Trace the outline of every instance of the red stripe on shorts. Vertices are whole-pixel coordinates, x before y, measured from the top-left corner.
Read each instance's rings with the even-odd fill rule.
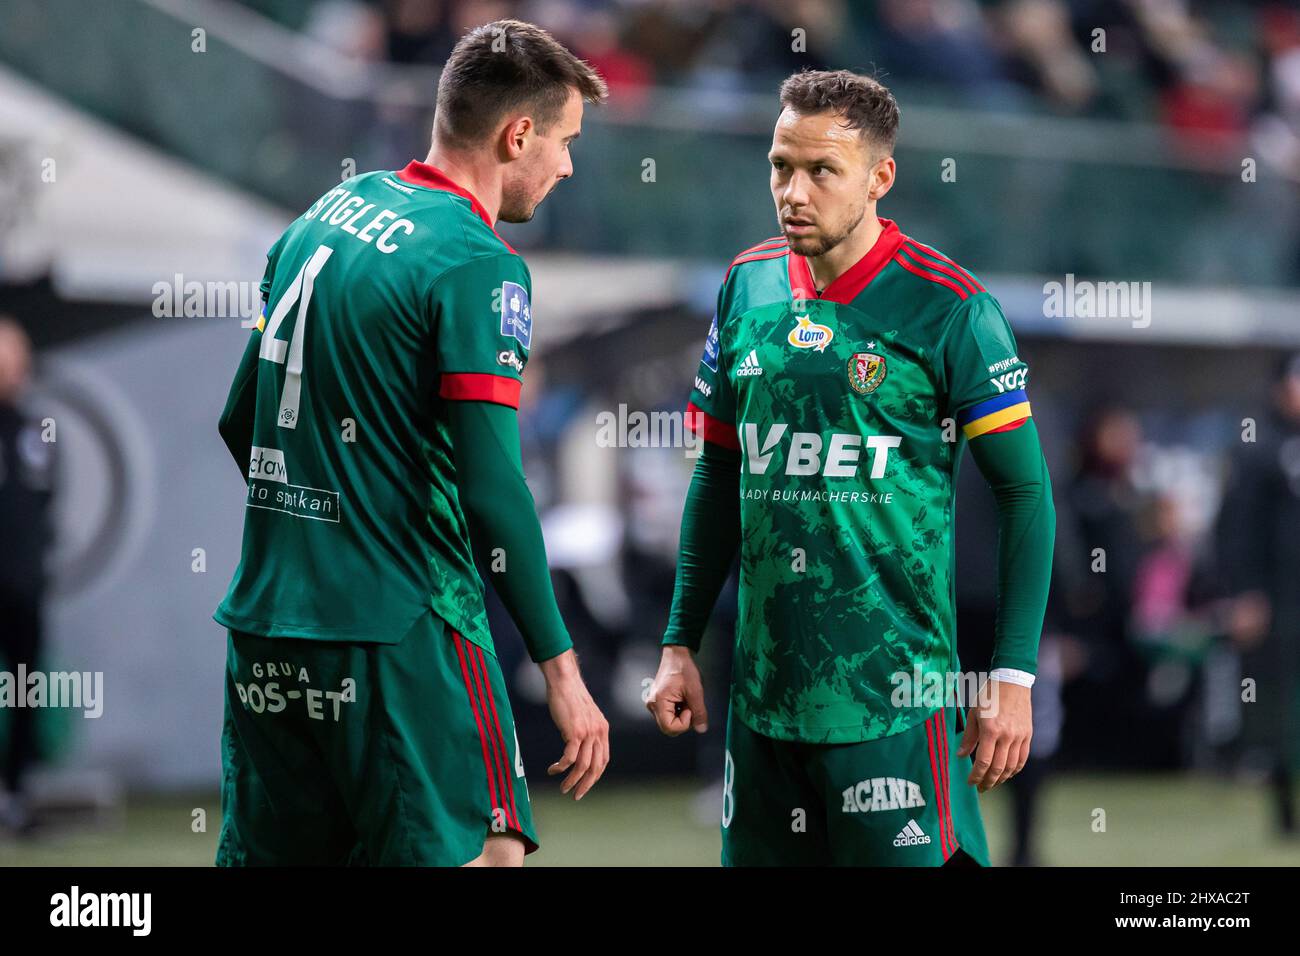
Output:
[[[485,735],[473,683],[468,669],[462,637],[458,633],[452,632],[471,706],[479,733],[484,763],[492,804],[493,816],[498,803],[496,789],[496,783],[488,751],[487,739]]]
[[[493,767],[498,777],[498,792],[500,801],[497,806],[503,811],[507,827],[515,827],[516,823],[511,817],[504,761],[494,733],[486,701],[486,695],[482,685],[486,683],[486,676],[480,670],[479,660],[475,653],[478,648],[471,642],[467,642],[466,650],[469,657],[471,672],[476,683],[479,705],[483,715],[483,720],[486,730],[488,744],[492,755]]]
[[[933,718],[926,720],[925,727],[929,749],[929,754],[936,796],[936,806],[939,816],[941,846],[945,862],[949,855],[946,831],[943,825],[943,808],[941,776],[938,766],[934,733]]]
[[[951,849],[955,852],[959,845],[955,835],[955,829],[951,806],[951,793],[949,777],[949,744],[946,720],[946,710],[942,710],[936,717],[936,729],[942,744],[940,748],[940,763],[942,779],[944,790],[944,804]]]
[[[520,828],[518,815],[513,786],[513,774],[508,749],[505,744],[503,734],[495,705],[494,695],[491,685],[490,678],[483,650],[475,645],[471,651],[477,655],[483,674],[483,681],[487,690],[487,697],[491,718],[490,727],[494,730],[496,738],[500,745],[502,758],[505,766],[505,779],[510,802],[510,813],[513,818],[513,823],[516,828]]]

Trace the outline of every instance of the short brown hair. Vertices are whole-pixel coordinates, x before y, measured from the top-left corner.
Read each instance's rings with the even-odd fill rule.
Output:
[[[481,143],[508,112],[526,106],[543,134],[559,119],[571,90],[576,89],[587,102],[600,103],[608,93],[605,82],[591,66],[573,54],[541,27],[517,20],[503,19],[477,27],[460,39],[442,70],[438,88],[435,127],[438,139],[451,145],[466,146]]]
[[[899,109],[893,94],[882,83],[871,77],[845,70],[829,71],[806,70],[789,76],[782,84],[780,90],[780,106],[805,114],[830,112],[843,115],[846,127],[859,130],[874,144],[883,148],[885,156],[893,153],[899,124]]]

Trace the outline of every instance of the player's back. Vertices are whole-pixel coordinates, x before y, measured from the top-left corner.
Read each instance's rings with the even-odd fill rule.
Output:
[[[481,287],[485,301],[498,274],[518,279],[523,263],[493,231],[475,201],[421,163],[399,173],[379,172],[355,177],[327,193],[290,226],[272,249],[263,286],[266,303],[258,353],[255,410],[241,563],[216,619],[230,628],[263,636],[396,643],[430,606],[466,637],[489,645],[481,592],[455,490],[455,470],[438,390],[445,375],[478,369],[454,367],[458,340],[501,349],[499,301],[466,302]],[[504,377],[523,368],[526,352],[516,362],[491,369]]]

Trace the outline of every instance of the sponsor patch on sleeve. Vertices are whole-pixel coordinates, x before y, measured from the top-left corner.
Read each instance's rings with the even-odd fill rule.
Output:
[[[532,316],[528,294],[524,287],[517,283],[506,281],[502,284],[501,307],[501,335],[517,339],[525,348],[530,348]]]
[[[514,369],[517,373],[522,374],[524,369],[524,363],[513,348],[500,351],[497,356],[497,364],[505,366]]]
[[[716,373],[718,369],[719,343],[718,321],[715,313],[707,336],[701,361],[707,368]]]

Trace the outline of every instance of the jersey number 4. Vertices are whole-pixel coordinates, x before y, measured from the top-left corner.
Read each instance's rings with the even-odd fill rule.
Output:
[[[316,278],[334,250],[322,244],[297,274],[289,288],[276,305],[264,331],[258,357],[287,366],[277,421],[280,428],[295,429],[299,417],[305,324]],[[299,307],[290,340],[278,339],[276,335],[285,318],[295,305]]]

